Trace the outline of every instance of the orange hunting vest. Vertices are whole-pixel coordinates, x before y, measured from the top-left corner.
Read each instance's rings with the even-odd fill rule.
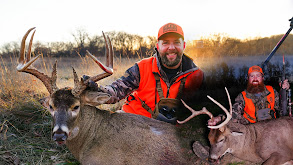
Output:
[[[140,81],[138,89],[126,98],[126,101],[122,108],[125,112],[137,114],[152,118],[151,115],[142,105],[142,101],[144,103],[154,111],[155,105],[160,99],[160,98],[156,89],[156,82],[154,74],[158,74],[161,77],[157,64],[157,59],[154,57],[150,57],[137,62],[139,68],[140,76]],[[169,87],[167,87],[167,84],[160,78],[161,87],[163,91],[164,98],[176,98],[180,87],[181,81],[184,77],[187,77],[184,85],[185,89],[190,90],[194,90],[199,88],[202,83],[203,79],[203,72],[197,68],[178,77],[173,84]]]
[[[255,123],[257,121],[256,118],[256,113],[255,106],[252,100],[246,97],[246,93],[244,90],[242,93],[245,103],[244,112],[243,116],[251,123]],[[275,111],[274,106],[275,102],[275,98],[274,91],[272,86],[266,86],[267,90],[271,93],[267,96],[267,101],[269,102],[268,107],[265,108],[269,108],[274,111]]]

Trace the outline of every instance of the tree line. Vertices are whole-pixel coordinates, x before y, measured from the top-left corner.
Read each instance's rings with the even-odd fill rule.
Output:
[[[273,49],[279,41],[283,36],[283,34],[277,35],[273,35],[269,37],[258,37],[241,40],[240,39],[232,38],[225,34],[214,34],[206,37],[202,37],[200,40],[196,40],[189,42],[189,46],[186,51],[190,53],[194,54],[195,57],[207,56],[211,57],[216,56],[214,57],[229,56],[245,56],[264,55],[268,55]],[[286,39],[280,47],[277,52],[278,54],[293,55],[293,34],[289,34]]]
[[[274,35],[270,37],[263,37],[265,38],[258,37],[242,40],[230,37],[226,34],[213,34],[209,36],[202,37],[198,40],[188,41],[187,43],[186,52],[193,57],[203,57],[210,56],[208,57],[235,56],[266,55],[268,55],[282,37],[284,35]],[[52,42],[48,43],[34,42],[33,46],[34,50],[34,54],[39,54],[41,53],[45,56],[57,57],[64,56],[68,57],[85,56],[87,50],[96,55],[104,54],[105,50],[104,46],[105,42],[102,35],[96,35],[90,36],[84,29],[79,29],[74,33],[72,35],[75,41],[69,42]],[[111,40],[114,50],[115,56],[131,58],[134,57],[139,57],[141,58],[153,55],[155,45],[157,41],[156,36],[151,36],[143,37],[139,35],[122,32],[111,31],[106,33]],[[20,43],[14,42],[7,43],[0,47],[0,56],[5,57],[15,56],[19,53]],[[293,35],[290,34],[279,49],[277,53],[289,55],[289,54],[293,54]]]

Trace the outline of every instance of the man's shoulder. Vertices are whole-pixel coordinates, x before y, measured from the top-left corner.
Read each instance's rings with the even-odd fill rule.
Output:
[[[137,62],[137,64],[143,64],[150,63],[156,58],[154,56],[150,56],[152,57],[145,58]]]
[[[183,54],[182,61],[182,70],[183,72],[194,68],[198,68],[193,61],[194,60],[185,54]]]
[[[246,90],[245,90],[241,92],[240,92],[235,99],[236,102],[240,102],[244,101],[244,96],[242,95],[246,94]]]
[[[269,85],[265,85],[268,90],[273,89],[271,90],[275,89],[273,87]]]

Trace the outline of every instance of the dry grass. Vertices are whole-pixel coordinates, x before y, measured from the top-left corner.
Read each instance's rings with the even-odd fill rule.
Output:
[[[18,73],[16,70],[16,59],[11,58],[9,59],[1,59],[0,72],[0,157],[0,164],[79,164],[67,149],[66,147],[58,147],[51,139],[51,117],[41,105],[38,100],[49,95],[42,82],[33,76],[23,73]],[[60,89],[66,86],[73,86],[73,76],[71,67],[74,67],[79,75],[94,75],[103,71],[87,57],[78,57],[76,58],[58,58],[58,75],[57,84]],[[138,60],[120,59],[114,62],[114,69],[115,73],[111,76],[99,82],[100,85],[110,84],[115,79],[119,78],[124,72],[128,68]],[[52,66],[56,59],[52,58],[41,58],[35,62],[34,67],[47,74],[50,75]],[[115,109],[119,107],[121,103],[116,103],[118,104],[104,106],[101,108]]]
[[[1,59],[0,64],[0,152],[0,164],[49,164],[60,165],[79,164],[65,146],[59,148],[51,139],[51,117],[40,104],[38,100],[49,95],[42,82],[33,76],[23,73],[16,72],[16,59],[11,58],[9,59]],[[58,58],[58,75],[57,84],[60,89],[66,86],[73,87],[73,76],[71,67],[74,67],[79,76],[86,75],[95,75],[103,71],[88,57],[77,57],[75,58]],[[206,136],[207,130],[205,123],[209,117],[203,116],[194,119],[192,125],[187,124],[181,129],[181,133],[190,136],[195,137],[195,139],[200,140],[203,144],[208,145]],[[140,59],[126,59],[116,58],[114,62],[114,74],[106,79],[99,81],[100,85],[112,84],[111,82],[122,76],[127,69]],[[51,69],[56,59],[52,58],[39,58],[33,66],[48,75],[51,75]],[[208,58],[197,59],[193,57],[197,64],[202,68],[206,68],[210,62]],[[115,110],[120,108],[124,100],[114,105],[102,105],[101,108],[106,109]],[[203,104],[212,104],[210,103],[201,103],[201,105],[196,105],[195,109],[201,108]],[[221,89],[220,93],[223,93],[223,89]],[[212,94],[216,95],[214,90]]]

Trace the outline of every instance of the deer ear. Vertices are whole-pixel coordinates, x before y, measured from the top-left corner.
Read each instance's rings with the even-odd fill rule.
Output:
[[[40,98],[39,102],[41,105],[48,109],[49,109],[49,101],[50,97],[45,97],[41,99]]]
[[[218,129],[223,133],[226,129],[226,126],[223,126]]]
[[[108,94],[103,92],[91,91],[86,91],[83,98],[84,104],[93,106],[97,106],[105,103],[109,100],[111,96]]]
[[[232,136],[240,136],[244,134],[241,132],[237,132],[233,131],[231,132]]]

